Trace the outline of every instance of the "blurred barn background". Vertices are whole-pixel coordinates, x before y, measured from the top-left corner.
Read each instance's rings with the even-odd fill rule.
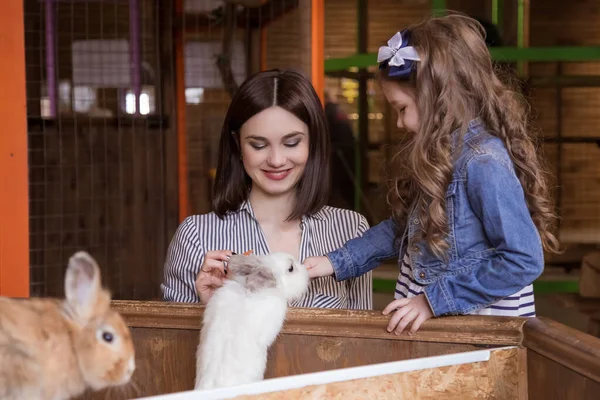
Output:
[[[587,282],[599,281],[600,259],[594,254],[600,242],[600,7],[595,0],[580,0],[567,7],[560,0],[432,0],[238,0],[24,0],[29,209],[29,291],[32,296],[60,296],[66,261],[75,250],[87,249],[100,261],[105,280],[117,299],[159,299],[165,250],[180,220],[189,214],[210,212],[210,190],[220,127],[233,91],[249,74],[269,68],[296,68],[309,75],[338,125],[332,131],[334,155],[348,162],[335,163],[334,172],[343,184],[335,189],[332,204],[361,211],[373,225],[389,215],[382,172],[401,133],[395,127],[395,117],[384,103],[373,76],[375,53],[396,31],[434,12],[460,11],[480,19],[489,30],[490,49],[495,59],[505,62],[521,78],[542,135],[543,150],[554,171],[560,240],[568,248],[564,255],[548,257],[546,273],[536,284],[536,292],[553,300],[540,303],[540,312],[550,314],[559,308],[579,311],[560,317],[583,329],[592,329],[593,321],[600,321],[600,303],[580,297],[582,264],[591,271]],[[390,298],[397,272],[392,264],[377,270],[373,287],[385,300]],[[591,284],[591,293],[599,297],[600,284]]]

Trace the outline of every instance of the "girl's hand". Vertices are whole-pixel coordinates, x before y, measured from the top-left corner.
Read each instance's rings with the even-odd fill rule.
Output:
[[[399,335],[412,321],[412,325],[408,334],[411,335],[417,332],[423,322],[433,317],[433,314],[426,298],[424,294],[420,294],[414,297],[395,300],[389,304],[383,311],[383,315],[387,315],[396,310],[389,323],[387,329],[390,334],[393,330],[396,335]]]
[[[328,258],[324,256],[319,257],[310,257],[305,259],[303,263],[307,269],[309,278],[313,278],[322,277],[333,275],[334,271],[332,266]]]
[[[206,305],[216,289],[222,286],[226,276],[224,265],[224,261],[227,261],[233,253],[227,250],[223,250],[221,251],[215,251],[207,252],[195,283],[196,290],[202,304]]]

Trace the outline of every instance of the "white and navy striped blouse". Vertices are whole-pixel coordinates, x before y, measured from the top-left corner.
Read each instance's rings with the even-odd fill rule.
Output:
[[[479,310],[471,312],[472,315],[489,315],[521,317],[535,317],[534,295],[532,285],[528,285],[524,289],[489,306]],[[421,294],[424,290],[424,286],[415,281],[412,271],[410,256],[405,252],[401,263],[399,276],[396,284],[395,299],[408,298]]]
[[[161,285],[164,301],[185,302],[200,302],[195,289],[195,281],[206,252],[218,250],[229,250],[240,254],[252,249],[255,254],[269,254],[269,249],[264,235],[248,200],[235,212],[229,213],[222,220],[214,213],[191,216],[185,219],[178,228],[169,247],[164,268],[164,281]],[[310,256],[321,256],[340,247],[347,241],[363,234],[369,227],[365,217],[353,211],[326,206],[314,215],[303,217],[301,225],[302,233],[299,257],[301,261]],[[308,293],[302,299],[290,305],[296,307],[308,307],[354,309],[372,309],[372,274],[370,272],[360,277],[338,282],[332,277],[325,277],[311,280]]]

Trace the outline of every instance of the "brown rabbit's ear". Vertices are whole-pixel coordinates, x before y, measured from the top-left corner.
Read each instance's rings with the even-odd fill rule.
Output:
[[[86,252],[81,251],[76,253],[70,258],[65,278],[65,293],[67,301],[72,309],[77,315],[77,317],[85,321],[89,319],[93,312],[101,290],[100,281],[100,274],[98,266],[94,259]]]
[[[275,287],[276,285],[276,279],[271,270],[267,267],[263,265],[259,256],[250,255],[246,256],[242,255],[235,255],[230,258],[228,265],[228,270],[235,276],[245,277],[245,287],[252,292],[261,289]]]

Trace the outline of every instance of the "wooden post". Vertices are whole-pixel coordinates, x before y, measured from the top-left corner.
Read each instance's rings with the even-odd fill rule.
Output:
[[[175,49],[174,38],[175,29],[181,29],[177,24],[184,22],[175,20],[175,7],[174,0],[160,1],[158,8],[158,14],[160,38],[159,44],[160,64],[160,85],[162,89],[159,100],[161,113],[168,119],[168,123],[162,128],[164,141],[165,185],[165,211],[164,234],[165,246],[168,246],[180,222],[179,208],[180,210],[178,150],[179,136],[177,115],[175,68]]]
[[[185,68],[184,49],[185,43],[184,10],[184,0],[175,0],[175,17],[177,22],[175,28],[174,34],[175,60],[175,87],[176,117],[176,122],[178,150],[178,167],[179,219],[181,223],[190,213],[188,176],[187,137],[186,108],[187,106],[185,96]]]
[[[324,104],[324,91],[325,87],[324,70],[324,0],[311,0],[311,77],[312,83],[323,104]]]
[[[0,136],[0,290],[0,295],[14,297],[29,297],[29,217],[27,143],[26,88],[25,77],[24,22],[23,1],[1,1],[0,6],[0,53],[5,62],[0,63],[0,86],[2,90],[0,97],[0,119],[3,124]]]
[[[355,194],[354,198],[355,204],[355,211],[360,212],[363,207],[366,209],[365,199],[363,195],[367,186],[368,178],[368,154],[369,122],[368,117],[369,111],[368,88],[369,75],[367,69],[361,68],[358,72],[358,117],[359,115],[357,138],[355,142],[355,175],[356,179],[355,186]],[[364,54],[368,52],[368,0],[357,0],[357,54]],[[366,215],[370,224],[374,223],[372,215]]]
[[[264,71],[267,70],[268,66],[267,61],[267,28],[268,27],[264,26],[260,28],[260,71]]]

